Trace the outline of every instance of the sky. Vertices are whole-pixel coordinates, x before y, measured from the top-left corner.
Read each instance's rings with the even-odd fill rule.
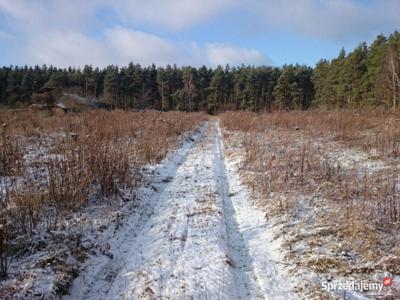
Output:
[[[322,58],[331,59],[337,55],[343,46],[349,52],[362,41],[371,42],[379,34],[388,34],[400,29],[400,0],[113,0],[0,0],[0,65],[28,65],[45,64],[60,67],[91,65],[102,67],[112,64],[123,66],[130,62],[148,65],[154,63],[161,66],[169,64],[215,67],[219,65],[266,65],[279,66],[298,63],[313,66]]]

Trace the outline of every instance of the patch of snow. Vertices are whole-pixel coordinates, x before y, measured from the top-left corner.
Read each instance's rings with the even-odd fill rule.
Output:
[[[242,261],[243,266],[252,270],[254,278],[258,285],[259,293],[268,299],[297,299],[298,297],[293,291],[295,283],[295,279],[287,273],[284,267],[284,258],[280,249],[281,239],[275,239],[276,233],[271,226],[267,224],[264,214],[249,202],[250,194],[245,186],[242,185],[240,178],[236,171],[236,167],[240,162],[226,158],[226,182],[229,182],[229,199],[226,199],[227,212],[226,215],[231,217],[235,221],[236,232],[234,236],[235,251],[239,261],[247,258],[247,262]],[[223,144],[221,142],[221,156],[224,156]],[[219,126],[218,129],[218,139],[221,140],[221,134]]]
[[[263,215],[247,201],[248,194],[240,182],[238,175],[230,168],[226,169],[219,127],[217,123],[211,123],[209,127],[198,134],[193,142],[186,142],[180,151],[169,162],[154,169],[154,178],[150,186],[142,189],[139,194],[142,204],[135,214],[125,220],[120,230],[110,237],[109,241],[111,257],[92,256],[87,262],[82,272],[72,286],[71,293],[63,299],[183,299],[296,299],[291,282],[284,270],[279,252],[266,225]]]

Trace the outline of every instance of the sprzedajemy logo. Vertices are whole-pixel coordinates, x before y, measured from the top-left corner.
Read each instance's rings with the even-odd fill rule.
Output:
[[[338,280],[330,281],[326,281],[322,282],[322,288],[327,291],[354,291],[365,292],[369,291],[376,292],[382,292],[383,287],[389,287],[392,285],[393,281],[391,277],[384,277],[382,282],[374,282],[363,280],[362,281],[350,280],[342,281]]]

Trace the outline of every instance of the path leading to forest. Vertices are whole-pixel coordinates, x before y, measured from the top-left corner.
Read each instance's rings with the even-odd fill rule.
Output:
[[[240,185],[239,177],[226,166],[218,123],[213,122],[194,135],[194,141],[186,142],[167,163],[156,170],[157,176],[153,184],[153,192],[147,195],[137,213],[126,221],[121,229],[110,242],[113,258],[93,258],[75,281],[66,299],[291,299],[295,298],[281,276],[278,264],[269,257],[267,229],[262,214],[248,203],[246,190]]]

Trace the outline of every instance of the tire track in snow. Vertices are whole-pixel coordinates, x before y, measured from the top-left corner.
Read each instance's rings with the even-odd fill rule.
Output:
[[[216,156],[215,161],[215,168],[217,183],[219,186],[219,191],[223,199],[224,214],[230,254],[232,261],[236,284],[235,285],[239,299],[265,299],[259,286],[258,280],[253,271],[253,260],[249,253],[247,246],[244,241],[237,222],[235,209],[230,198],[229,187],[225,163],[225,159],[219,123],[217,123],[215,131]]]
[[[263,258],[268,242],[263,235],[265,231],[262,214],[254,211],[247,202],[246,195],[239,199],[230,194],[230,173],[227,172],[219,124],[214,121],[203,133],[199,133],[195,143],[185,145],[172,160],[160,169],[156,192],[141,195],[145,205],[134,216],[126,221],[115,237],[111,237],[112,249],[115,258],[107,260],[94,259],[72,287],[72,294],[66,299],[252,299],[293,299],[290,297],[282,298],[278,295],[289,295],[273,280],[261,274],[275,275],[277,269],[269,266],[271,261]]]
[[[154,177],[152,181],[152,188],[147,189],[142,193],[141,198],[148,199],[142,205],[137,212],[124,222],[123,228],[112,238],[111,250],[113,257],[102,256],[94,257],[89,261],[84,270],[73,283],[69,294],[64,297],[65,300],[88,299],[108,299],[104,297],[107,295],[112,284],[116,277],[126,267],[126,261],[125,257],[135,240],[154,213],[155,209],[160,204],[160,199],[164,191],[168,186],[179,168],[186,159],[190,151],[197,142],[202,138],[209,123],[205,123],[199,127],[191,137],[168,159],[165,164],[154,170]]]
[[[233,253],[243,258],[243,273],[247,272],[251,269],[249,276],[250,287],[253,286],[252,291],[257,291],[256,294],[252,294],[250,298],[260,298],[280,300],[299,299],[299,296],[293,292],[295,286],[300,283],[297,279],[290,276],[284,266],[287,263],[282,255],[280,241],[278,241],[273,230],[271,230],[271,225],[266,222],[264,214],[250,203],[251,196],[246,187],[242,185],[236,166],[238,162],[232,161],[224,157],[224,150],[219,125],[218,128],[218,137],[220,145],[220,150],[224,165],[223,169],[225,177],[225,193],[230,192],[226,198],[226,214],[228,221],[228,230],[234,228],[231,232]]]
[[[126,255],[126,266],[115,278],[109,292],[102,298],[109,299],[237,299],[237,294],[235,288],[236,283],[231,268],[227,268],[227,254],[229,250],[227,245],[226,230],[223,214],[223,199],[218,193],[214,171],[215,143],[215,129],[213,125],[191,150],[186,159],[179,168],[171,182],[163,192],[159,200],[159,205],[155,208],[154,212],[136,238],[130,250]]]

